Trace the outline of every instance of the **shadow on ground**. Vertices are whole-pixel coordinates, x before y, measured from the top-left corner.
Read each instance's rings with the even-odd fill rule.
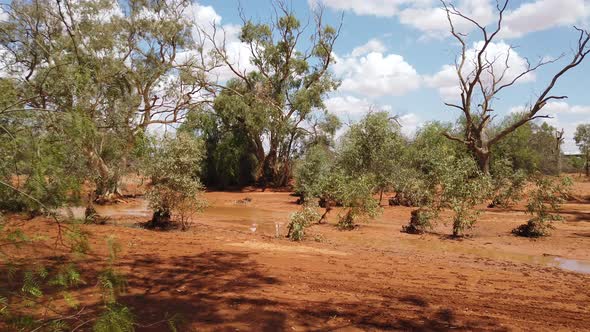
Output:
[[[317,294],[309,293],[310,300],[301,297],[301,290],[297,299],[291,299],[290,289],[297,286],[297,280],[289,280],[290,285],[263,272],[264,268],[258,264],[245,253],[214,251],[192,256],[184,256],[162,259],[155,255],[151,257],[138,257],[123,264],[131,268],[128,273],[129,293],[121,297],[120,301],[131,307],[141,326],[137,331],[161,331],[166,329],[166,324],[148,325],[173,315],[181,317],[178,331],[200,331],[204,330],[227,331],[292,331],[294,326],[308,330],[322,331],[355,328],[374,330],[409,330],[424,331],[459,330],[502,330],[492,320],[483,318],[479,321],[458,321],[453,310],[431,306],[426,299],[413,295],[389,297],[387,301],[362,301],[353,303],[337,301],[318,301]],[[327,288],[337,289],[339,285],[326,285]]]

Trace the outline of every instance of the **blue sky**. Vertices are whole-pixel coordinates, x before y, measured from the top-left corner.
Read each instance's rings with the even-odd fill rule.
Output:
[[[346,121],[356,121],[371,105],[402,116],[405,131],[409,136],[422,123],[433,120],[454,121],[459,116],[458,112],[444,106],[443,101],[452,99],[456,79],[443,74],[443,66],[452,64],[458,49],[454,40],[448,36],[448,23],[441,20],[440,2],[435,0],[293,0],[290,4],[303,21],[309,16],[311,4],[319,2],[326,8],[325,21],[336,26],[342,13],[344,17],[342,31],[334,50],[338,58],[334,73],[344,81],[339,91],[331,95],[327,102],[328,108]],[[511,52],[516,71],[526,56],[533,63],[542,58],[555,58],[565,53],[563,60],[554,65],[548,65],[510,90],[503,93],[493,107],[500,116],[531,102],[570,56],[572,47],[576,44],[578,35],[572,26],[588,27],[590,15],[590,0],[514,0],[509,3],[506,19],[506,33],[496,40],[498,52],[506,51],[507,45],[514,46],[516,53]],[[554,115],[548,123],[566,130],[565,152],[577,151],[572,138],[577,123],[590,122],[590,96],[588,92],[590,68],[590,58],[586,63],[569,73],[554,90],[555,94],[566,94],[570,99],[547,106],[544,113]],[[197,3],[212,10],[221,18],[221,24],[239,24],[238,0],[201,0]],[[455,0],[457,6],[485,23],[492,23],[495,17],[495,0]],[[250,0],[240,2],[246,15],[254,19],[267,20],[271,10],[270,0]],[[462,22],[456,23],[469,34],[470,43],[474,43],[482,38]]]

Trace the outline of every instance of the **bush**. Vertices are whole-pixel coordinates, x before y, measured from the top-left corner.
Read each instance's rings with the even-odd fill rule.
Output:
[[[304,239],[305,235],[305,229],[311,225],[314,222],[319,220],[320,216],[315,207],[307,204],[301,210],[296,212],[291,215],[289,224],[287,237],[294,241],[300,241]]]
[[[154,212],[152,220],[148,223],[148,227],[158,227],[165,228],[170,227],[173,213],[178,215],[177,221],[183,230],[188,229],[188,221],[193,213],[200,211],[205,207],[205,201],[200,197],[203,187],[200,181],[200,166],[204,153],[203,142],[187,134],[180,134],[175,138],[164,138],[158,146],[154,146],[147,166],[146,173],[152,179],[147,195],[150,205]]]
[[[529,200],[527,206],[527,212],[533,216],[527,223],[519,226],[512,231],[516,236],[531,237],[541,237],[550,235],[550,231],[555,227],[550,223],[564,219],[557,213],[565,199],[570,193],[569,189],[573,183],[569,177],[557,179],[553,179],[537,174],[534,180],[535,187],[529,194]]]
[[[410,234],[422,234],[431,229],[433,226],[431,222],[434,217],[435,217],[436,213],[427,208],[419,208],[411,212],[410,224],[402,226],[402,232]]]
[[[493,198],[489,207],[492,208],[496,207],[507,208],[513,205],[521,199],[528,179],[526,172],[522,170],[514,170],[510,161],[506,159],[502,159],[494,164],[493,171]]]
[[[381,211],[379,201],[373,198],[373,194],[375,186],[375,182],[371,176],[366,176],[352,177],[336,172],[332,178],[333,190],[329,195],[335,199],[333,200],[342,204],[343,210],[339,217],[339,221],[337,227],[342,230],[351,230],[355,228],[358,222],[367,220],[376,217]]]

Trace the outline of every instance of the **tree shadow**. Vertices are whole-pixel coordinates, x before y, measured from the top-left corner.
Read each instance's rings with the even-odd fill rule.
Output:
[[[299,310],[296,315],[306,318],[301,320],[308,331],[335,331],[353,327],[369,330],[433,331],[461,330],[465,331],[482,330],[504,331],[508,330],[499,326],[493,318],[480,317],[476,320],[459,320],[453,310],[448,308],[437,308],[429,304],[424,298],[413,295],[396,298],[391,298],[381,302],[365,301],[361,304],[339,303],[332,302],[328,303],[315,304],[314,308]],[[347,322],[343,324],[334,324],[329,328],[317,328],[323,326],[331,320],[336,320],[339,316]]]
[[[402,291],[390,295],[382,294],[383,300],[368,299],[359,301],[342,298],[335,301],[325,300],[313,293],[305,294],[305,299],[293,300],[289,299],[291,288],[285,288],[281,281],[272,276],[246,253],[219,251],[211,251],[193,255],[167,257],[155,254],[130,256],[117,264],[128,282],[127,293],[119,296],[118,301],[131,309],[136,319],[138,331],[168,331],[167,318],[174,317],[179,322],[175,327],[180,331],[214,330],[219,331],[280,331],[291,330],[291,326],[295,325],[309,331],[323,331],[340,328],[352,327],[364,329],[428,331],[461,330],[503,330],[493,319],[485,316],[462,317],[458,319],[454,310],[446,305],[443,300],[431,304],[426,298]],[[85,274],[99,273],[99,260],[86,264]],[[103,308],[101,302],[87,306],[89,314],[99,312]],[[325,285],[337,292],[340,285]],[[91,288],[96,286],[86,284],[85,288]]]
[[[563,210],[559,213],[565,216],[565,221],[568,222],[590,222],[590,213],[586,212],[576,211],[569,211]]]
[[[252,294],[253,290],[280,283],[277,279],[265,275],[259,270],[259,266],[244,253],[214,251],[192,256],[183,256],[163,258],[152,256],[137,257],[130,261],[121,264],[130,268],[127,277],[129,293],[119,297],[120,302],[130,307],[143,326],[138,331],[161,331],[166,325],[147,326],[144,324],[175,315],[182,319],[180,330],[190,330],[192,324],[198,324],[200,329],[222,326],[238,328],[248,326],[253,322],[258,322],[257,327],[262,331],[282,330],[286,316],[282,313],[270,310],[277,303],[262,296],[250,297],[243,294]]]

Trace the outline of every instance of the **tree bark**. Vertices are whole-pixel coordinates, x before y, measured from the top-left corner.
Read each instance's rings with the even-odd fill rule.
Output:
[[[93,149],[87,148],[86,150],[86,154],[89,159],[90,164],[97,170],[99,176],[95,184],[96,185],[95,192],[95,202],[104,204],[122,196],[119,187],[120,176],[117,173],[112,171],[106,163]]]
[[[489,151],[481,151],[475,150],[473,151],[477,161],[479,169],[483,174],[488,175],[490,174],[490,167],[491,155]]]

